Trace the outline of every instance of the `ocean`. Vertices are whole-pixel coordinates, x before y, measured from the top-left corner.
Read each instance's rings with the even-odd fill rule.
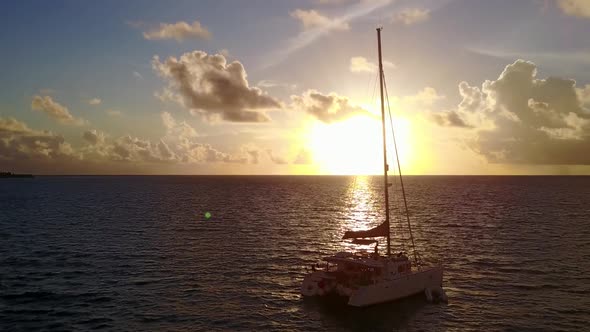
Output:
[[[341,240],[344,230],[375,226],[383,220],[382,178],[378,177],[321,176],[40,176],[33,179],[0,179],[0,331],[52,330],[243,331],[590,331],[590,177],[498,176],[409,176],[404,178],[414,236],[423,261],[444,263],[444,287],[449,298],[448,304],[429,304],[422,295],[391,303],[359,309],[300,297],[299,288],[307,267],[324,257],[352,246]],[[399,193],[399,183],[392,178],[392,231],[394,249],[412,254]]]

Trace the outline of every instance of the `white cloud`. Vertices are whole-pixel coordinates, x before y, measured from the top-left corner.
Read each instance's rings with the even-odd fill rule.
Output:
[[[439,124],[475,128],[475,138],[467,143],[471,148],[482,155],[491,163],[563,165],[590,165],[590,110],[585,108],[584,101],[580,96],[584,96],[584,89],[575,88],[575,80],[553,77],[542,79],[536,78],[537,68],[533,62],[518,60],[506,67],[496,80],[486,80],[481,87],[470,86],[465,82],[461,82],[459,86],[460,93],[463,98],[457,109],[449,112],[440,112],[435,119]]]
[[[309,29],[318,28],[332,30],[347,30],[350,28],[347,22],[342,20],[342,18],[329,18],[319,13],[315,10],[304,10],[298,9],[290,13],[291,17],[298,19],[301,22],[304,29]]]
[[[268,56],[269,61],[264,66],[268,68],[284,61],[290,54],[311,44],[321,37],[327,35],[337,27],[349,26],[349,24],[355,20],[365,16],[376,10],[389,4],[392,0],[373,0],[371,1],[361,1],[346,8],[343,14],[336,17],[329,18],[329,22],[333,22],[335,24],[315,24],[315,28],[309,29],[305,29],[296,36],[287,40],[286,42]],[[314,19],[309,19],[308,27]]]
[[[364,57],[361,56],[351,57],[349,68],[351,72],[356,73],[377,73],[377,68],[378,68],[377,64],[371,62]],[[392,69],[396,68],[395,64],[389,61],[384,60],[383,65],[384,67]]]
[[[153,70],[168,82],[168,87],[158,96],[163,100],[171,100],[179,102],[193,113],[201,114],[209,119],[220,119],[233,122],[265,122],[271,120],[261,111],[281,108],[280,102],[256,87],[250,87],[246,78],[246,72],[241,62],[235,61],[228,64],[224,56],[219,54],[209,55],[202,51],[195,51],[184,54],[178,58],[170,57],[163,62],[156,56],[152,62]]]
[[[71,125],[82,125],[86,123],[86,121],[82,119],[75,118],[69,111],[66,107],[53,100],[51,96],[39,96],[37,95],[33,97],[31,104],[31,109],[42,112],[55,119],[61,123]]]
[[[414,24],[426,21],[430,18],[430,11],[426,9],[416,8],[407,8],[398,13],[393,17],[392,22],[400,22],[406,25]]]
[[[443,95],[439,95],[435,88],[430,87],[426,87],[414,95],[403,97],[403,102],[409,103],[420,104],[426,106],[432,106],[436,102],[445,98]]]
[[[175,120],[169,112],[162,112],[161,115],[162,121],[164,125],[167,130],[167,136],[177,138],[181,140],[191,139],[198,136],[197,132],[194,128],[184,121],[179,123]]]
[[[281,88],[291,90],[293,90],[297,88],[297,84],[292,84],[271,80],[261,80],[255,85],[258,87],[266,89],[275,88]]]
[[[574,51],[529,52],[525,52],[517,50],[510,50],[494,49],[476,46],[472,46],[465,48],[474,53],[506,59],[511,61],[516,58],[525,58],[544,63],[555,63],[562,67],[563,64],[567,64],[570,66],[586,66],[590,65],[590,52],[582,50]]]
[[[152,40],[174,39],[178,42],[181,42],[187,39],[206,39],[210,38],[211,34],[205,27],[201,25],[199,21],[194,21],[192,24],[182,21],[170,24],[166,23],[162,23],[157,27],[144,32],[143,35],[145,39]]]
[[[118,110],[116,110],[110,109],[106,111],[107,114],[112,117],[118,117],[122,115],[122,112]]]
[[[87,101],[89,105],[98,105],[102,103],[101,99],[97,98],[92,98]]]
[[[221,49],[218,51],[218,55],[219,54],[223,55],[226,59],[229,59],[231,55],[229,51],[230,50],[225,49]]]
[[[349,68],[352,73],[368,72],[370,73],[377,72],[377,65],[371,62],[370,62],[365,58],[361,56],[357,56],[359,57],[352,57],[350,60],[350,66]]]
[[[560,9],[566,14],[574,16],[581,17],[590,18],[590,1],[586,0],[557,0],[557,3]]]

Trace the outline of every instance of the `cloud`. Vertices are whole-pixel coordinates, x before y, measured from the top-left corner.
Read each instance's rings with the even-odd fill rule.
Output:
[[[585,96],[585,89],[576,88],[575,80],[553,77],[537,79],[537,68],[534,63],[522,60],[518,60],[506,67],[496,80],[486,80],[481,88],[470,86],[464,81],[458,86],[463,99],[456,110],[446,114],[447,125],[452,123],[454,118],[458,122],[477,128],[474,139],[467,142],[470,148],[484,156],[491,163],[566,165],[590,165],[590,111],[579,96]]]
[[[158,40],[173,39],[179,42],[181,42],[187,39],[207,39],[211,37],[211,33],[203,26],[201,25],[199,21],[194,21],[192,24],[182,21],[170,24],[166,23],[162,23],[157,27],[144,32],[143,35],[145,39],[152,40]]]
[[[368,60],[364,57],[361,56],[351,57],[349,68],[351,72],[356,73],[377,73],[378,65]],[[383,63],[384,68],[388,68],[392,69],[396,68],[395,64],[389,61],[384,60]]]
[[[246,146],[232,153],[220,151],[213,146],[199,141],[202,137],[197,135],[195,130],[184,122],[175,120],[169,113],[163,112],[162,121],[166,130],[166,135],[154,141],[126,135],[111,139],[107,134],[95,129],[81,132],[82,141],[85,145],[74,148],[61,136],[48,131],[40,131],[29,128],[25,123],[12,118],[0,118],[0,165],[8,169],[45,174],[105,174],[164,173],[170,170],[184,170],[188,172],[199,171],[192,166],[212,167],[207,165],[223,163],[228,164],[237,164],[258,163],[260,149]]]
[[[99,144],[93,143],[83,151],[85,159],[91,159],[103,161],[130,163],[198,164],[211,163],[240,163],[244,164],[248,162],[247,156],[243,155],[236,156],[226,153],[220,151],[208,144],[196,142],[193,137],[189,138],[180,136],[174,136],[169,132],[166,136],[161,138],[155,142],[128,135],[120,137],[110,142],[103,142]]]
[[[434,121],[441,126],[454,127],[470,128],[473,126],[468,125],[455,110],[442,113],[433,113],[432,116]]]
[[[258,87],[268,89],[277,88],[281,88],[291,90],[293,90],[297,88],[297,84],[292,84],[271,80],[261,80],[255,85]]]
[[[70,145],[66,143],[63,137],[52,133],[48,131],[39,131],[31,129],[24,123],[12,118],[0,118],[0,160],[6,161],[17,160],[28,162],[33,162],[36,160],[48,160],[69,159],[73,157],[73,151]]]
[[[291,108],[298,110],[304,111],[314,116],[322,122],[329,123],[340,121],[348,118],[356,114],[369,114],[369,112],[358,106],[352,105],[348,98],[334,93],[326,95],[314,90],[308,90],[300,96],[296,95],[291,96],[292,103]]]
[[[101,99],[97,98],[92,98],[87,101],[89,105],[98,105],[102,103]]]
[[[313,161],[312,155],[310,151],[305,149],[301,149],[293,161],[293,164],[302,165],[307,164],[311,164]]]
[[[403,102],[407,103],[418,104],[425,106],[431,106],[435,104],[439,100],[445,99],[445,96],[439,95],[435,88],[430,87],[426,87],[414,95],[403,97]]]
[[[121,111],[109,109],[109,110],[106,111],[107,114],[112,117],[118,117],[122,115],[122,112]]]
[[[259,152],[255,150],[250,150],[252,151],[248,151],[249,156],[251,159],[250,163],[254,164],[258,164],[259,160]]]
[[[334,5],[343,3],[351,1],[349,0],[315,0],[315,2],[321,5]]]
[[[590,18],[590,1],[586,0],[557,0],[558,7],[562,10],[565,14],[573,16],[580,17]]]
[[[141,80],[143,80],[143,76],[138,72],[137,71],[133,71],[133,73],[132,73],[135,78]]]
[[[274,164],[283,165],[288,164],[288,162],[285,158],[278,156],[275,155],[272,150],[268,149],[266,151],[270,159]]]
[[[39,90],[39,93],[43,95],[52,95],[58,92],[54,89],[48,88],[43,88]]]
[[[587,50],[572,50],[548,51],[538,51],[534,52],[515,50],[494,49],[478,46],[470,46],[465,49],[478,54],[480,54],[500,58],[511,61],[516,58],[525,58],[544,63],[556,64],[559,68],[566,64],[573,67],[586,66],[590,66],[590,52]]]
[[[176,137],[182,139],[188,139],[193,138],[199,136],[194,128],[184,121],[178,123],[172,116],[169,112],[162,112],[161,115],[162,121],[167,131],[167,136],[172,137]]]
[[[194,112],[201,114],[210,119],[219,118],[226,121],[235,122],[265,122],[271,120],[262,111],[272,109],[279,109],[281,105],[279,101],[268,95],[258,88],[249,86],[245,69],[240,62],[235,61],[228,64],[224,56],[219,54],[209,55],[202,51],[195,51],[184,54],[178,58],[170,57],[163,62],[156,56],[151,63],[155,72],[168,82],[168,87],[159,95],[161,99],[179,102],[185,107]]]
[[[235,155],[222,152],[207,144],[199,142],[200,136],[194,128],[184,121],[180,122],[174,119],[170,112],[161,112],[162,123],[166,129],[166,134],[160,141],[158,148],[161,154],[165,151],[172,158],[178,162],[189,163],[240,163],[242,164],[258,162],[258,154],[257,149],[244,149]]]
[[[414,8],[407,8],[398,13],[393,17],[392,22],[400,22],[406,25],[410,25],[426,21],[430,18],[430,11],[426,9]]]
[[[575,89],[581,104],[585,107],[589,109],[590,109],[590,84],[588,84],[583,88],[581,88]]]
[[[327,19],[333,24],[313,24],[314,28],[306,28],[296,36],[287,40],[286,42],[268,56],[269,61],[265,65],[266,68],[273,66],[285,60],[290,54],[307,46],[314,42],[321,37],[327,35],[337,27],[341,30],[355,20],[364,17],[372,12],[389,4],[392,0],[374,0],[370,1],[361,1],[353,5],[347,7],[342,15]],[[308,27],[310,27],[311,22],[319,21],[308,18]],[[310,11],[301,11],[308,13]],[[314,15],[306,15],[310,17]],[[302,19],[299,20],[303,23]]]
[[[354,73],[366,72],[370,73],[377,72],[377,65],[369,61],[365,58],[361,56],[356,56],[358,57],[352,57],[350,60],[350,71]]]
[[[349,26],[348,23],[339,18],[332,19],[322,15],[315,10],[304,10],[298,9],[291,12],[290,16],[300,21],[304,29],[310,29],[317,28],[333,30],[349,30]]]
[[[71,125],[83,125],[87,121],[73,117],[67,108],[53,100],[51,96],[39,96],[37,95],[32,98],[31,107],[33,110],[40,111],[55,119],[61,123]]]
[[[101,144],[104,143],[105,139],[105,134],[101,132],[94,129],[92,130],[88,130],[84,132],[82,136],[84,140],[93,145]]]

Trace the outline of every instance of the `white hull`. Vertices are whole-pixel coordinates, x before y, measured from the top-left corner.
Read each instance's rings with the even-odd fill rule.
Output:
[[[423,293],[427,290],[439,290],[442,286],[442,278],[443,274],[441,266],[437,266],[418,271],[401,275],[391,280],[386,280],[370,285],[361,287],[354,291],[349,299],[348,304],[357,307],[362,307],[387,302],[393,301],[417,294]]]
[[[435,266],[416,271],[400,274],[398,274],[390,279],[378,281],[372,284],[353,289],[345,288],[328,283],[323,272],[317,271],[306,276],[301,287],[301,294],[304,296],[322,296],[336,293],[336,294],[348,297],[348,305],[359,307],[363,307],[397,300],[417,294],[422,293],[426,293],[427,297],[433,293],[438,293],[441,297],[445,297],[442,287],[443,271],[442,266]]]

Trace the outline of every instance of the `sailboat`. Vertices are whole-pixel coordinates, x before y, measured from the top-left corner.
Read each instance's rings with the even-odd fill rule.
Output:
[[[414,252],[414,264],[404,252],[391,253],[389,193],[386,135],[384,97],[384,78],[381,47],[381,28],[377,28],[379,70],[380,82],[381,110],[383,145],[383,171],[385,210],[385,221],[372,229],[360,231],[346,231],[342,239],[352,239],[352,243],[361,245],[374,244],[376,249],[372,254],[365,251],[351,252],[339,252],[334,255],[323,258],[325,264],[319,264],[312,266],[312,271],[305,276],[301,288],[301,294],[305,297],[318,296],[322,297],[335,295],[346,299],[348,305],[356,307],[363,307],[393,301],[420,293],[424,293],[427,299],[431,301],[435,299],[446,301],[446,296],[442,287],[443,275],[443,269],[442,265],[425,266],[420,263],[415,247],[407,210],[407,202],[405,205],[410,237]],[[378,238],[386,237],[386,255],[379,254],[377,250]],[[405,204],[405,193],[400,171],[400,181]],[[399,169],[399,158],[397,164]]]

